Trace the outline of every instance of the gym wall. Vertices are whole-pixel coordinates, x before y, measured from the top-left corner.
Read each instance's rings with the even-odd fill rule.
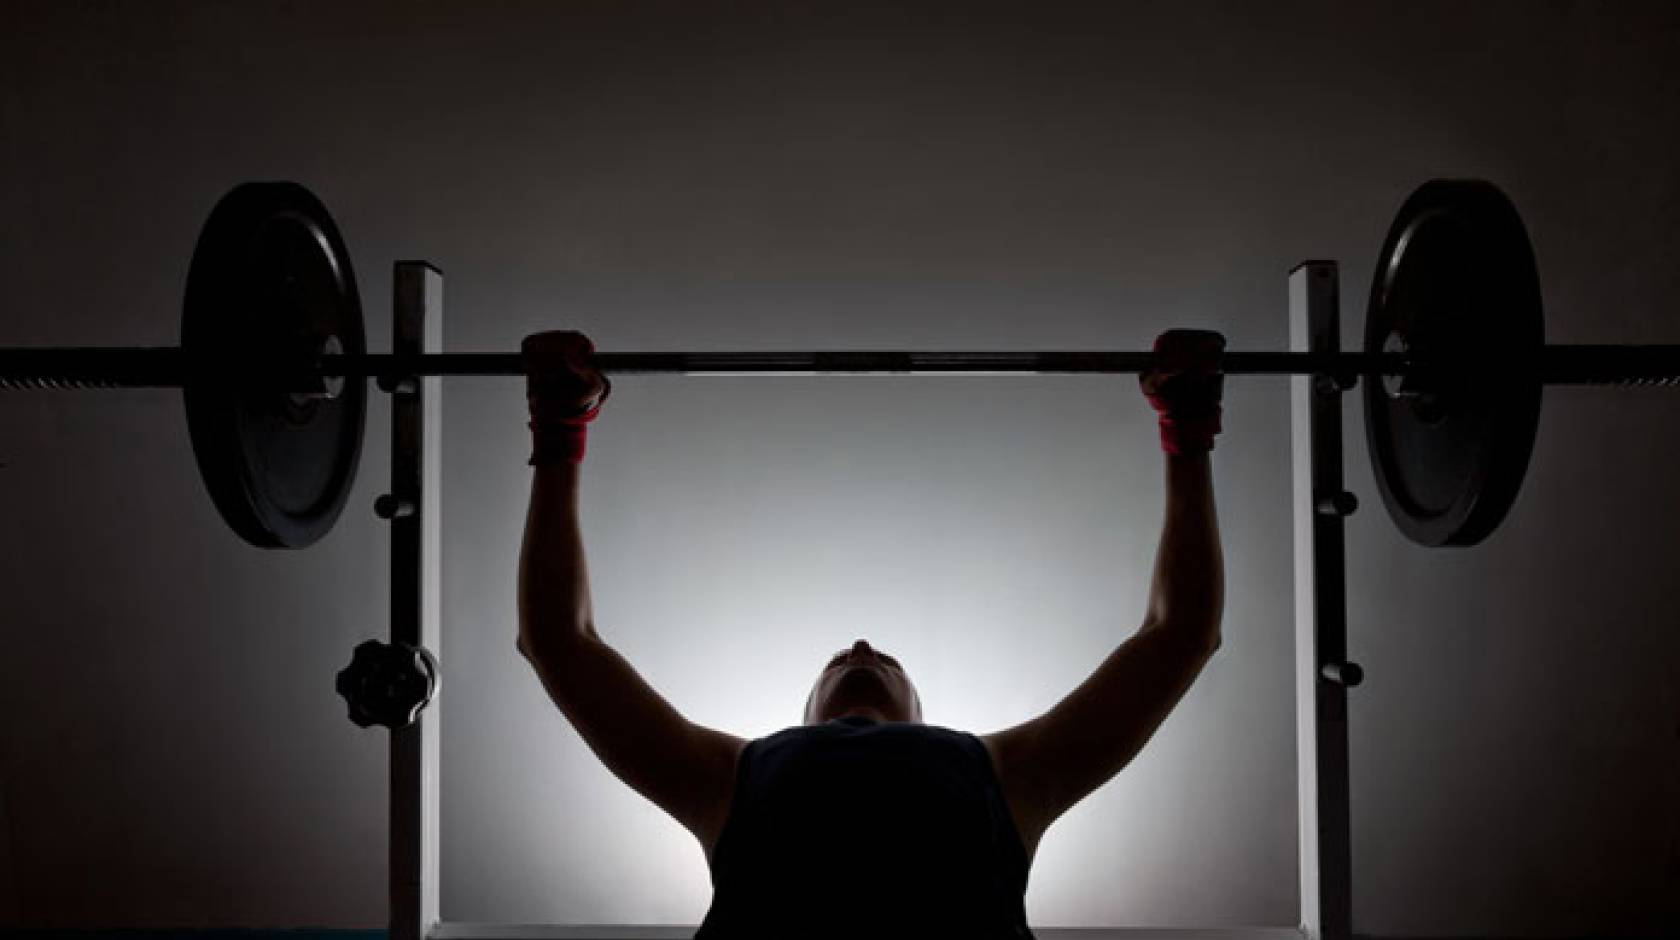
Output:
[[[605,350],[1142,348],[1171,325],[1220,329],[1235,349],[1286,345],[1286,271],[1309,257],[1341,262],[1344,346],[1356,346],[1380,235],[1407,192],[1432,176],[1485,176],[1513,196],[1537,246],[1552,342],[1679,342],[1680,10],[1668,3],[1134,4],[12,3],[0,29],[0,345],[169,345],[178,339],[179,294],[197,229],[219,195],[245,179],[297,179],[333,208],[359,271],[372,350],[390,348],[390,262],[424,257],[444,271],[447,348],[506,351],[538,329],[583,329]],[[225,529],[200,485],[175,392],[0,395],[0,927],[383,927],[386,916],[386,734],[353,728],[331,683],[357,641],[387,631],[387,537],[370,507],[389,479],[389,407],[375,395],[357,490],[337,529],[307,553],[259,553]],[[1159,529],[1163,490],[1152,417],[1130,376],[972,379],[623,379],[592,434],[581,499],[599,631],[691,719],[751,738],[793,724],[824,657],[860,636],[899,656],[919,684],[929,722],[983,734],[1048,709],[1138,625]],[[1669,538],[1680,515],[1680,396],[1664,391],[1549,391],[1526,487],[1504,527],[1479,548],[1429,551],[1404,541],[1380,511],[1355,395],[1346,398],[1347,481],[1365,505],[1348,523],[1349,652],[1369,677],[1351,696],[1355,928],[1379,936],[1673,936],[1680,928],[1680,579]],[[704,856],[688,833],[607,774],[551,705],[515,648],[515,565],[530,475],[520,382],[449,380],[444,407],[443,917],[454,922],[696,924],[710,899]],[[1227,568],[1225,646],[1139,760],[1050,829],[1026,898],[1033,926],[1285,926],[1298,922],[1288,381],[1232,377],[1215,462]]]

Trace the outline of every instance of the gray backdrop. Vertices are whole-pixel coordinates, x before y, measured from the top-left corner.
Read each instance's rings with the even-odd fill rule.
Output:
[[[170,344],[197,227],[220,194],[243,179],[296,178],[334,208],[360,270],[373,349],[389,347],[390,261],[426,257],[446,272],[448,348],[505,351],[539,328],[582,328],[607,349],[1131,348],[1173,324],[1219,329],[1244,349],[1286,344],[1285,272],[1306,257],[1341,260],[1347,344],[1355,344],[1380,234],[1411,187],[1436,175],[1491,177],[1518,201],[1538,249],[1554,342],[1676,341],[1680,19],[1673,4],[1141,4],[1096,6],[11,2],[0,5],[0,274],[3,344]],[[388,410],[376,396],[362,472],[345,519],[316,550],[282,555],[249,550],[224,528],[199,484],[174,393],[8,394],[0,401],[0,926],[381,926],[385,914],[385,736],[352,728],[330,683],[357,640],[385,632],[386,532],[367,509],[388,478]],[[593,435],[582,504],[600,631],[692,719],[750,737],[793,724],[822,657],[861,635],[900,655],[920,685],[930,722],[982,733],[1031,717],[1069,690],[1138,624],[1163,507],[1152,420],[1129,377],[1023,379],[623,380]],[[1349,484],[1367,504],[1348,526],[1350,649],[1370,675],[1352,698],[1355,912],[1362,933],[1671,934],[1680,928],[1680,712],[1675,615],[1680,395],[1595,391],[1549,393],[1533,467],[1509,522],[1482,548],[1430,552],[1403,542],[1377,506],[1357,407],[1347,412]],[[514,574],[529,479],[521,387],[515,381],[453,380],[445,402],[444,916],[451,921],[697,923],[710,896],[699,844],[596,764],[515,653]],[[1223,651],[1141,758],[1049,831],[1027,895],[1033,925],[1285,925],[1297,922],[1287,382],[1233,378],[1216,463],[1229,592]]]

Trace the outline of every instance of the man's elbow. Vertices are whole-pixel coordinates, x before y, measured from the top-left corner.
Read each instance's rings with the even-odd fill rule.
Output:
[[[516,644],[516,649],[526,660],[534,665],[560,657],[569,656],[582,643],[598,639],[593,623],[583,622],[574,627],[557,627],[549,623],[538,624],[533,621],[522,622]]]
[[[1196,636],[1196,643],[1206,656],[1210,657],[1218,651],[1222,643],[1222,634],[1217,625],[1210,629],[1204,630]]]
[[[1139,632],[1150,632],[1173,637],[1197,649],[1210,657],[1217,652],[1222,643],[1222,631],[1218,617],[1163,617],[1150,619]]]

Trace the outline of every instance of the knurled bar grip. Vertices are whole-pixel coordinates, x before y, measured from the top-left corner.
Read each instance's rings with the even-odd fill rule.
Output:
[[[1623,387],[1680,385],[1680,345],[1561,345],[1543,347],[1541,354],[1541,377],[1544,384],[1603,385]]]
[[[67,388],[180,387],[189,375],[224,375],[230,380],[261,381],[263,375],[356,375],[514,376],[524,374],[520,355],[495,353],[321,355],[303,365],[281,361],[192,363],[180,348],[29,348],[0,350],[0,389]],[[703,375],[941,374],[980,375],[1140,373],[1149,369],[1154,356],[1147,352],[862,352],[596,353],[594,363],[604,373],[622,375]],[[1648,346],[1545,346],[1538,367],[1543,383],[1633,386],[1680,384],[1680,345]],[[1227,352],[1222,359],[1226,374],[1265,374],[1400,375],[1413,366],[1405,354],[1258,352]],[[1490,361],[1482,365],[1492,377],[1509,371],[1515,363]]]
[[[41,388],[50,389],[87,389],[141,387],[175,387],[184,384],[185,368],[184,357],[180,348],[15,348],[0,350],[0,390]]]

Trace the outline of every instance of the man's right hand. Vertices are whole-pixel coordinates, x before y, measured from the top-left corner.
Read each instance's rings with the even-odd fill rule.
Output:
[[[587,445],[587,427],[597,416],[611,392],[611,382],[592,364],[593,344],[585,335],[574,331],[550,331],[527,336],[522,343],[521,354],[527,378],[527,399],[531,417],[529,424],[533,437],[532,467],[561,463],[579,464],[583,460]]]
[[[527,336],[522,342],[521,355],[527,379],[527,398],[533,420],[540,423],[578,417],[593,410],[610,395],[610,381],[590,364],[595,345],[584,334],[574,331],[548,331]]]

